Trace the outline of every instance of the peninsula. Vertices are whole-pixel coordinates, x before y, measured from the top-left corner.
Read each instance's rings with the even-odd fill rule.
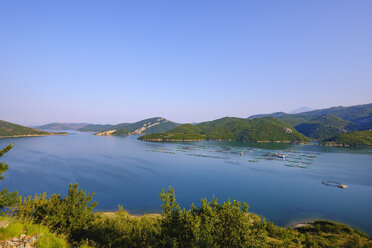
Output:
[[[0,138],[24,137],[26,137],[45,136],[52,135],[68,135],[68,133],[64,132],[48,132],[33,128],[31,128],[24,126],[0,120]]]

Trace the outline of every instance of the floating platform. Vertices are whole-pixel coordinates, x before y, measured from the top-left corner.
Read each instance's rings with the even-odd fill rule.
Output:
[[[292,167],[296,167],[296,165],[294,164],[285,164],[285,166]]]
[[[310,166],[304,165],[300,165],[300,164],[296,166],[299,168],[308,169],[312,167]]]

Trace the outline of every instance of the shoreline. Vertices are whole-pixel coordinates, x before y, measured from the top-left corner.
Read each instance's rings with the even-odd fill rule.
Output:
[[[69,133],[65,133],[61,132],[62,133],[58,133],[42,134],[29,134],[21,135],[5,136],[0,136],[0,138],[14,138],[31,137],[41,137],[54,135],[59,136],[65,135],[69,135]]]
[[[166,142],[188,142],[207,141],[234,141],[252,143],[269,143],[290,144],[305,145],[309,145],[312,143],[308,142],[300,142],[294,141],[296,142],[286,141],[267,141],[269,140],[263,141],[248,141],[234,140],[214,139],[192,139],[188,140],[182,139],[164,139],[160,138],[156,139],[139,139],[138,137],[138,140],[148,142],[155,142],[159,143]]]
[[[188,140],[180,139],[164,139],[160,138],[156,139],[139,139],[138,137],[138,140],[148,142],[164,143],[171,142],[187,142],[208,141],[235,141],[253,143],[272,143],[281,144],[302,145],[314,145],[332,147],[336,147],[357,148],[371,148],[372,146],[364,145],[353,145],[347,144],[331,143],[333,144],[328,143],[324,143],[318,142],[320,143],[313,144],[310,142],[300,142],[294,141],[296,142],[286,141],[249,141],[233,140],[213,139],[192,139]]]
[[[341,224],[345,225],[353,229],[357,228],[363,232],[369,234],[368,232],[363,230],[358,227],[355,227],[354,225],[336,220],[329,219],[323,218],[318,216],[318,217],[299,218],[295,218],[287,222],[287,223],[283,225],[273,224],[276,226],[288,229],[289,228],[296,229],[307,226],[312,225],[314,222],[319,221],[330,221]],[[127,210],[124,209],[125,212],[127,212],[128,216],[132,218],[139,218],[143,217],[158,218],[162,216],[162,212],[161,211],[157,212],[150,212],[141,214],[135,213],[131,213]],[[94,214],[100,215],[100,216],[108,218],[113,218],[118,212],[119,214],[119,210],[99,210],[94,212]],[[255,215],[263,219],[263,217],[257,214],[250,212],[247,213]],[[268,220],[267,220],[267,222],[272,222]]]

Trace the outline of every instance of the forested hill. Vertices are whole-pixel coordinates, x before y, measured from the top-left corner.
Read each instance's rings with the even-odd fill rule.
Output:
[[[315,110],[297,114],[289,114],[282,112],[278,112],[270,114],[260,115],[254,115],[247,118],[249,119],[253,119],[265,116],[270,116],[278,118],[285,121],[295,127],[295,129],[301,133],[314,139],[317,139],[323,141],[333,138],[340,134],[350,131],[360,130],[358,131],[372,129],[372,102],[371,104],[359,105],[347,107],[335,107],[324,109]]]
[[[258,142],[309,142],[310,139],[296,131],[290,124],[276,118],[270,117],[259,118],[250,120],[230,117],[226,117],[221,119],[202,123],[195,125],[187,124],[183,125],[164,133],[156,133],[142,136],[138,139],[153,141],[182,141],[205,140],[232,140]]]
[[[37,129],[31,128],[16,124],[0,120],[0,138],[15,137],[39,136],[54,135],[64,135],[68,133],[54,133],[42,131]]]
[[[127,130],[133,134],[140,134],[147,133],[145,134],[161,132],[166,132],[180,125],[180,124],[167,120],[161,117],[155,117],[148,119],[143,120],[133,123],[122,123],[115,125],[105,124],[107,125],[97,125],[91,124],[77,130],[80,131],[88,131],[103,132],[113,130]]]
[[[362,131],[354,131],[342,134],[339,135],[327,141],[326,144],[330,145],[347,146],[372,146],[372,129],[368,130]]]

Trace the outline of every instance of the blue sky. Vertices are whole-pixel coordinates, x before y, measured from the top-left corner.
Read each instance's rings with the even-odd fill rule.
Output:
[[[225,116],[246,117],[253,114],[292,110],[305,105],[314,109],[341,105],[346,106],[372,102],[372,1],[339,0],[303,1],[214,1],[203,0],[187,1],[26,1],[2,0],[0,7],[0,119],[22,124],[33,125],[54,122],[116,123],[138,120],[155,116],[161,116],[177,122],[197,122],[215,119]]]

